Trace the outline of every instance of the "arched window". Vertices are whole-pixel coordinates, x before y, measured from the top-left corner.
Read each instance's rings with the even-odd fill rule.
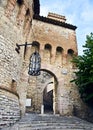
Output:
[[[63,52],[63,48],[58,46],[56,49],[56,56],[58,54],[62,54]]]
[[[68,51],[68,55],[73,56],[74,52],[72,49],[69,49]]]
[[[36,76],[40,75],[41,62],[41,58],[38,52],[35,52],[31,55],[30,60],[29,69],[28,74],[34,76]]]
[[[59,66],[62,66],[62,60],[63,56],[62,58],[63,48],[59,46],[56,48],[56,59],[55,63],[58,65],[59,63]]]
[[[23,4],[23,0],[17,0],[18,5],[21,6]]]
[[[40,46],[40,45],[37,41],[33,41],[31,49],[31,52],[35,52],[35,51],[39,52]]]
[[[67,53],[67,62],[71,63],[72,64],[71,60],[72,60],[74,53],[75,52],[71,49],[69,49]]]
[[[45,46],[45,50],[47,50],[51,51],[51,47],[52,48],[50,44],[46,44]]]
[[[50,62],[51,58],[51,52],[52,48],[50,44],[46,44],[44,48],[44,59],[46,62]]]

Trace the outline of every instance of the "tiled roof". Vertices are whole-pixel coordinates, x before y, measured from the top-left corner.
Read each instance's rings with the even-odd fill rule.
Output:
[[[63,22],[62,22],[52,19],[38,15],[34,15],[34,17],[33,18],[37,20],[41,21],[52,24],[59,26],[60,26],[70,29],[75,30],[77,27],[73,25]]]

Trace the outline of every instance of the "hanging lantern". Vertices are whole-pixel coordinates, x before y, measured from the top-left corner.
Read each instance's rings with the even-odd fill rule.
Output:
[[[36,76],[40,75],[41,63],[41,58],[38,52],[35,52],[31,55],[30,60],[29,69],[28,74],[34,76]]]

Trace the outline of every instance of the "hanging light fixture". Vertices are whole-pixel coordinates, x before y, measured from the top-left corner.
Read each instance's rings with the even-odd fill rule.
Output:
[[[37,76],[40,75],[41,63],[41,58],[38,52],[34,52],[34,54],[33,52],[30,58],[30,61],[28,74],[33,76]]]
[[[41,65],[41,58],[38,52],[36,51],[33,53],[32,54],[30,58],[29,69],[28,74],[32,76],[36,76],[40,75]],[[26,48],[28,45],[34,45],[32,44],[34,43],[30,43],[28,44],[27,42],[24,44],[19,44],[21,45],[17,44],[16,43],[16,48],[14,49],[18,52],[16,53],[20,53],[20,47],[23,46],[25,47],[24,50],[24,56],[26,52]]]

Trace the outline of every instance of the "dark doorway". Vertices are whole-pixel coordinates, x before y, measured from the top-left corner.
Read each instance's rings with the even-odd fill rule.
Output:
[[[47,113],[53,113],[53,90],[52,90],[48,92],[47,93],[47,88],[45,88],[43,94],[43,98],[44,112]]]

